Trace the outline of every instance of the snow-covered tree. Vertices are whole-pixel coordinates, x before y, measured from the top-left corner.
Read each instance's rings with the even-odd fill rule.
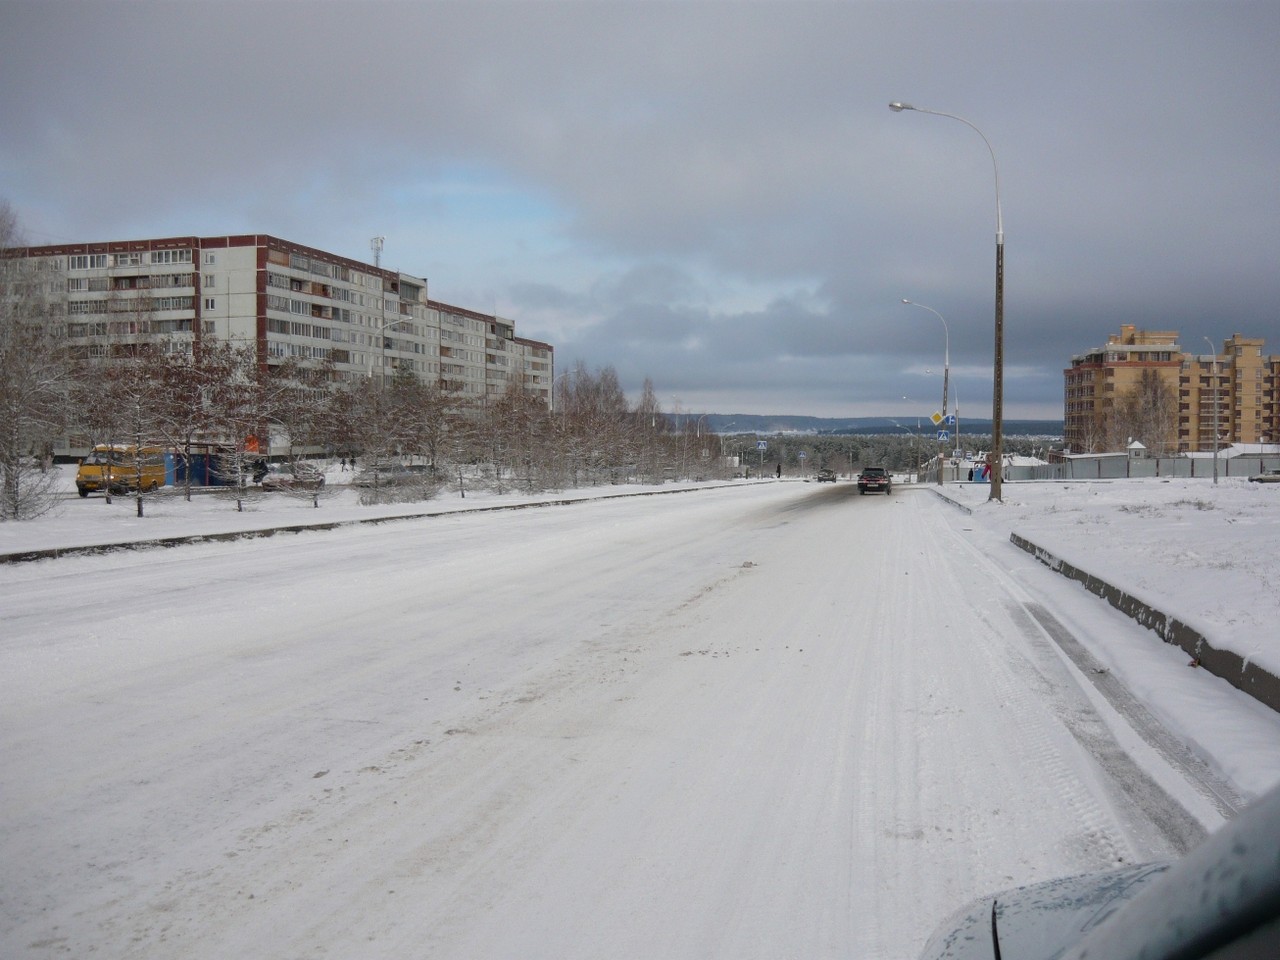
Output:
[[[53,441],[67,421],[71,366],[64,344],[65,283],[60,258],[26,258],[21,245],[17,217],[7,202],[0,201],[0,520],[33,518],[48,511],[57,499],[55,475],[49,470]]]

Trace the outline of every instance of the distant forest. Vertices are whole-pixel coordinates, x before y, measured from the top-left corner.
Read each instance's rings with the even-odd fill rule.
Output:
[[[736,414],[679,414],[667,415],[675,428],[682,428],[685,422],[700,421],[703,428],[716,434],[771,434],[796,432],[823,435],[877,435],[915,433],[917,428],[926,435],[933,435],[934,427],[927,418],[912,416],[848,418],[825,418],[781,415],[771,416]],[[1020,437],[1060,440],[1063,432],[1063,420],[1015,420],[1005,419],[1004,424],[1005,438]],[[991,419],[961,419],[960,426],[962,435],[991,435]]]

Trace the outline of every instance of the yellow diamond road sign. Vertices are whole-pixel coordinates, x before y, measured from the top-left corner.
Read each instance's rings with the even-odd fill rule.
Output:
[[[934,412],[931,417],[931,419],[935,426],[939,426],[945,418],[943,414],[938,412]]]

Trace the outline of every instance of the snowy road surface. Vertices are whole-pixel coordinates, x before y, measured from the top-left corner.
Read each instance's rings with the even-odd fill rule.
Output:
[[[1162,778],[1181,805],[1132,787],[1126,752],[1031,615],[1017,583],[970,544],[964,515],[921,490],[860,498],[852,485],[772,485],[418,521],[284,538],[42,562],[0,569],[3,808],[0,953],[7,957],[502,958],[913,957],[939,919],[970,897],[1005,886],[1179,853],[1203,834],[1202,822],[1182,814],[1200,795],[1171,775]]]

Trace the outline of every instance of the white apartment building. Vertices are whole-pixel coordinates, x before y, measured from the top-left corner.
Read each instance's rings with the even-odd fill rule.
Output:
[[[186,351],[203,338],[254,344],[259,362],[268,365],[290,356],[331,362],[342,379],[391,376],[405,369],[465,399],[480,401],[502,393],[513,380],[550,404],[554,372],[554,347],[515,336],[515,321],[429,300],[427,280],[261,234],[213,237],[187,237],[30,247],[20,252],[47,276],[65,276],[67,338],[82,357],[105,357],[127,351],[129,345],[147,341]]]

